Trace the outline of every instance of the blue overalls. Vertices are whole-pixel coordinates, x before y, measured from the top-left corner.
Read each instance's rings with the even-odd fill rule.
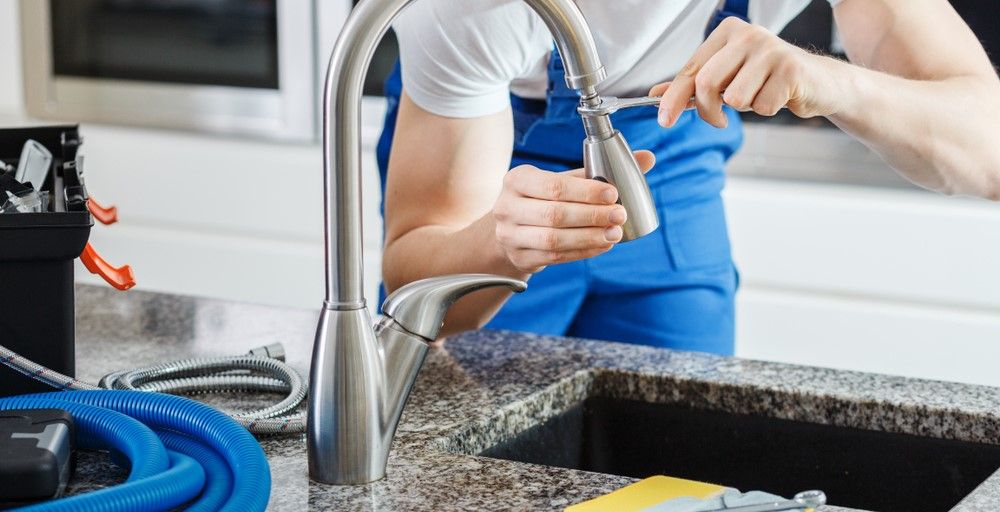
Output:
[[[738,279],[731,257],[723,204],[720,195],[724,185],[724,164],[742,143],[742,131],[739,116],[727,106],[728,128],[718,130],[700,119],[693,110],[684,113],[672,129],[663,129],[657,124],[655,107],[625,109],[612,115],[612,122],[634,149],[648,149],[656,155],[656,165],[646,176],[662,222],[658,231],[631,242],[617,244],[613,249],[594,258],[546,267],[531,277],[527,292],[513,295],[486,327],[491,328],[627,342],[732,355],[734,334],[734,296]],[[515,135],[511,167],[528,164],[550,171],[563,171],[582,167],[582,142],[585,136],[577,109],[580,96],[565,85],[563,67],[559,54],[553,50],[548,67],[549,85],[545,101],[511,96]],[[388,104],[384,130],[378,144],[377,154],[384,194],[388,159],[402,86],[399,65],[384,85]],[[709,26],[710,30],[727,15],[745,15],[746,0],[729,0]]]

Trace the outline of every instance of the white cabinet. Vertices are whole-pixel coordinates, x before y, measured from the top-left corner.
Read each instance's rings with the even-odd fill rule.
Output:
[[[1000,319],[996,312],[982,311],[965,312],[952,308],[883,301],[830,294],[778,291],[751,285],[743,288],[738,301],[738,331],[737,354],[743,357],[961,382],[1000,385],[1000,372],[996,369],[1000,356]]]
[[[742,274],[742,289],[739,298],[737,352],[739,356],[924,377],[1000,385],[1000,373],[996,368],[1000,353],[1000,206],[974,199],[943,197],[917,190],[812,184],[738,177],[732,178],[726,194],[735,258]]]

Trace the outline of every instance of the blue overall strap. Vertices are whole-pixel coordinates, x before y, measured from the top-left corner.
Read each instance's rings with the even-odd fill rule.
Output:
[[[748,14],[749,0],[726,0],[724,4],[720,9],[716,11],[714,16],[710,21],[706,28],[705,35],[706,38],[714,31],[725,18],[735,16],[745,21],[749,22]]]
[[[579,93],[566,85],[564,64],[558,50],[554,48],[551,52],[549,63],[547,67],[548,89],[546,94],[547,100],[546,118],[552,119],[557,117],[575,119],[576,111],[579,101]]]

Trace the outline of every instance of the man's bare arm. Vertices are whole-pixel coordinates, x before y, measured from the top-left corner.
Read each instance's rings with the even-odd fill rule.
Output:
[[[985,52],[973,33],[946,0],[845,0],[834,11],[849,59],[865,69],[852,68],[844,86],[847,102],[830,119],[845,131],[857,137],[885,158],[891,165],[916,183],[945,193],[976,195],[1000,201],[1000,81]]]
[[[513,139],[511,110],[482,117],[466,119],[445,118],[423,110],[404,94],[401,99],[386,186],[386,242],[383,260],[383,280],[390,291],[416,279],[453,273],[484,272],[525,279],[547,265],[590,257],[609,250],[621,237],[621,225],[625,220],[624,209],[615,204],[617,193],[609,184],[585,179],[580,172],[553,173],[524,165],[508,172]],[[456,303],[446,319],[443,335],[484,325],[492,317],[511,293],[500,289],[487,289],[471,295]],[[637,155],[647,168],[653,164],[650,153]]]
[[[693,95],[700,116],[714,126],[725,126],[722,104],[771,116],[784,106],[800,117],[825,116],[883,156],[900,174],[925,187],[949,194],[964,194],[1000,199],[1000,145],[995,142],[1000,130],[1000,82],[980,43],[946,0],[843,0],[833,11],[851,63],[816,55],[789,44],[763,28],[729,17],[699,48],[673,81],[653,87],[651,94],[663,94],[659,120],[664,127],[673,125]]]

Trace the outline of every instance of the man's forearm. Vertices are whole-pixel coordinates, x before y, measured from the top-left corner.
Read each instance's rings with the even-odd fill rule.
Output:
[[[944,193],[971,195],[1000,199],[1000,145],[996,142],[1000,129],[1000,81],[980,76],[958,76],[935,81],[908,79],[829,59],[830,75],[844,91],[845,102],[830,119],[840,128],[856,137],[882,156],[894,168],[918,184]]]
[[[385,193],[386,244],[382,268],[384,280],[389,291],[422,278],[459,273],[489,273],[524,279],[547,266],[589,258],[610,250],[621,239],[627,214],[617,202],[617,190],[608,183],[586,178],[583,168],[556,173],[526,165],[509,168],[513,136],[512,116],[509,109],[492,115],[467,119],[447,118],[424,111],[404,94],[401,100]],[[480,327],[491,319],[510,296],[510,292],[491,287],[467,296],[451,307],[441,334]],[[638,151],[635,156],[643,172],[651,168],[655,160],[649,151]]]
[[[424,226],[417,228],[390,242],[385,248],[382,267],[385,284],[390,292],[404,284],[427,277],[459,273],[486,273],[504,275],[520,279],[527,279],[529,274],[519,270],[512,265],[498,245],[494,234],[495,226],[492,215],[487,214],[471,224],[461,229],[444,226]],[[469,295],[457,302],[449,311],[441,334],[446,335],[466,330],[478,328],[488,322],[510,296],[511,292],[504,288],[489,288]]]

